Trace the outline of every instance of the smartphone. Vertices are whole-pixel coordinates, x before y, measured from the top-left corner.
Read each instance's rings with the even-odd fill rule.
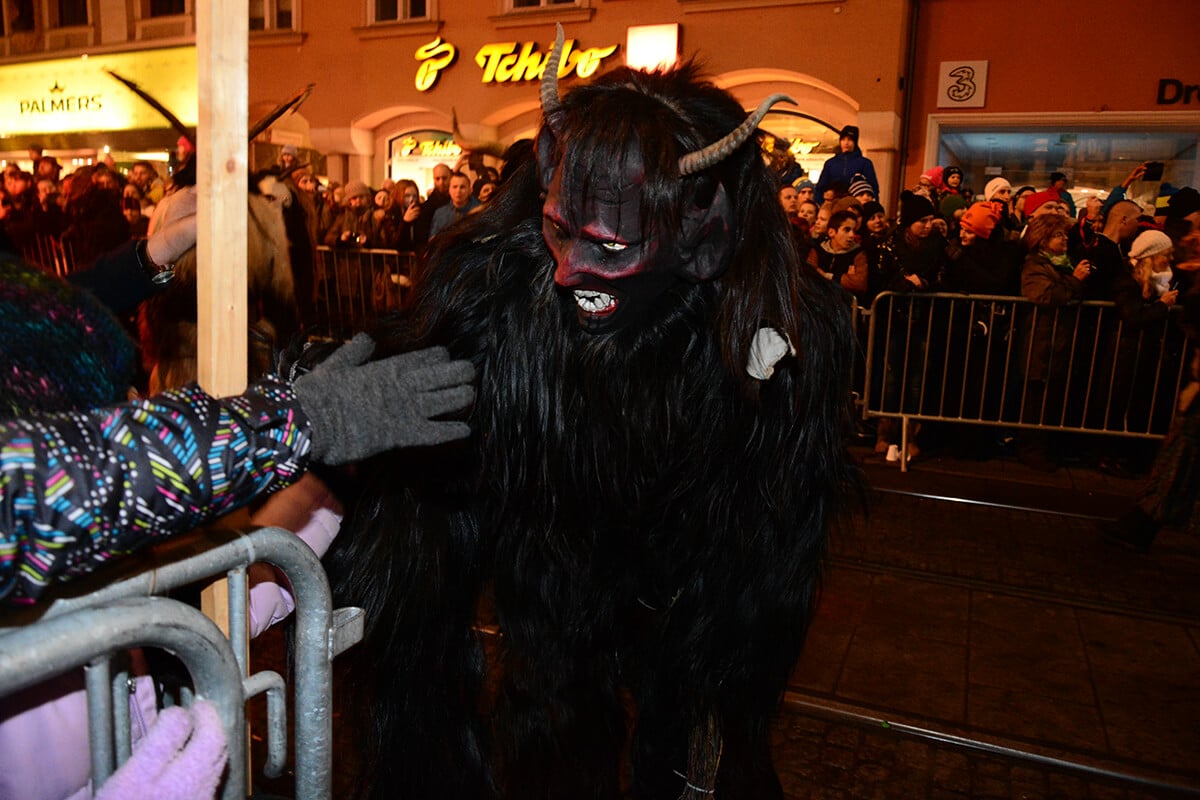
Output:
[[[1142,177],[1142,181],[1158,181],[1162,180],[1164,169],[1164,163],[1155,161],[1153,162],[1147,162],[1145,172]]]

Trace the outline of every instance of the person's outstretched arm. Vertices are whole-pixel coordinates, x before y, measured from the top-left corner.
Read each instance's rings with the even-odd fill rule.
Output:
[[[98,410],[18,419],[0,424],[0,599],[33,602],[52,580],[86,575],[108,559],[129,553],[167,535],[187,531],[294,481],[304,471],[310,457],[328,464],[346,463],[397,447],[432,445],[466,437],[470,431],[465,421],[436,419],[466,409],[474,400],[474,369],[468,361],[451,361],[445,349],[433,348],[367,363],[375,343],[361,334],[293,384],[269,376],[238,397],[216,400],[193,384],[149,399]]]

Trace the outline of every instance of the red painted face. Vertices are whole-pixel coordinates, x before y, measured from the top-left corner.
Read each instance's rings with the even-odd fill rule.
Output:
[[[642,229],[640,208],[641,182],[633,181],[618,191],[602,188],[595,191],[586,203],[582,216],[587,221],[576,227],[572,227],[562,194],[562,173],[556,170],[543,206],[543,237],[556,263],[555,284],[571,292],[581,324],[586,329],[594,331],[608,330],[626,323],[635,308],[644,309],[661,291],[678,280],[659,261],[661,239],[653,233],[645,235]]]
[[[673,287],[712,280],[727,269],[733,247],[732,224],[733,212],[727,193],[719,183],[694,179],[679,184],[681,197],[668,201],[681,204],[678,220],[667,229],[661,217],[647,221],[642,215],[650,194],[641,161],[634,154],[622,167],[619,177],[607,178],[593,170],[592,180],[580,177],[586,197],[568,180],[569,193],[564,192],[564,165],[542,162],[546,190],[542,223],[543,238],[555,262],[554,281],[575,309],[582,329],[591,332],[607,332],[629,324],[653,312],[666,292]],[[550,141],[545,131],[540,146]],[[539,159],[549,150],[539,150]]]

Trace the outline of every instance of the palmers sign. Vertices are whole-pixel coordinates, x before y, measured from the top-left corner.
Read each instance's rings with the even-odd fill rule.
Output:
[[[0,66],[0,136],[87,131],[109,131],[168,127],[162,115],[105,72],[110,69],[136,82],[158,99],[186,125],[195,125],[198,117],[196,49],[188,46],[131,52],[109,53]]]
[[[481,82],[486,83],[540,81],[550,50],[548,46],[544,52],[537,50],[537,44],[532,42],[500,42],[484,44],[476,53],[474,60],[481,71]],[[413,55],[420,64],[414,80],[417,91],[426,92],[435,86],[442,72],[455,64],[458,54],[457,46],[438,38],[418,48]],[[578,77],[587,78],[594,74],[604,60],[617,52],[618,45],[595,48],[577,48],[575,39],[567,39],[564,43],[564,50],[558,73],[560,78],[575,73]]]

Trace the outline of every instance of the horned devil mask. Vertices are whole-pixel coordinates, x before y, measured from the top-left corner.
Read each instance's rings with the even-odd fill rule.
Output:
[[[729,267],[736,239],[736,216],[728,190],[713,168],[748,141],[773,103],[789,98],[780,94],[769,97],[742,124],[719,140],[708,145],[684,110],[669,97],[654,94],[637,71],[624,70],[624,85],[593,93],[583,86],[563,100],[558,95],[558,70],[564,44],[561,25],[544,71],[541,94],[544,123],[537,139],[538,175],[546,197],[543,208],[543,238],[556,264],[554,280],[575,308],[582,329],[596,334],[616,330],[646,315],[664,293],[677,285],[715,280]]]

